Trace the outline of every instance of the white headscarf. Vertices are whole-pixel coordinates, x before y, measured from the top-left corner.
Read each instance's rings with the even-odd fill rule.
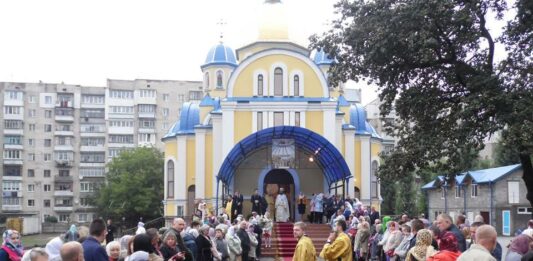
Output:
[[[60,254],[60,250],[63,244],[63,240],[59,237],[55,237],[47,243],[45,247],[45,251],[48,255],[49,256],[49,260],[53,261],[54,260],[61,260]]]

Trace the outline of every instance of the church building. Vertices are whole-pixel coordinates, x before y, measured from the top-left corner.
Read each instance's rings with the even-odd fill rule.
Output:
[[[382,140],[366,119],[366,112],[361,104],[350,104],[343,96],[343,87],[328,85],[328,70],[333,62],[323,51],[310,50],[290,41],[287,24],[283,19],[283,5],[279,0],[264,2],[257,41],[235,50],[221,42],[210,49],[202,66],[204,98],[198,103],[184,103],[179,119],[164,137],[164,214],[167,219],[179,216],[191,216],[194,212],[195,199],[204,199],[212,210],[222,207],[224,197],[237,191],[244,195],[244,213],[250,213],[251,205],[249,198],[256,188],[262,194],[275,196],[280,188],[284,188],[291,207],[291,219],[300,220],[299,215],[295,209],[296,200],[301,191],[309,200],[313,194],[323,193],[358,198],[366,205],[372,205],[379,209],[381,200],[378,182],[375,174],[379,165]]]

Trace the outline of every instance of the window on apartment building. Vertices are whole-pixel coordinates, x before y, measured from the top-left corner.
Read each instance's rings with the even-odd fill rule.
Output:
[[[113,120],[109,121],[109,126],[112,127],[132,127],[134,126],[134,122],[131,120]]]
[[[81,109],[80,112],[80,117],[86,119],[87,122],[88,118],[105,118],[105,109]]]
[[[58,170],[58,175],[61,177],[69,177],[70,175],[70,171],[66,169],[62,169]]]
[[[31,103],[36,103],[37,99],[35,98],[37,97],[32,95],[28,97],[28,102]]]
[[[72,191],[72,183],[55,183],[54,186],[55,191]]]
[[[54,200],[54,205],[57,206],[72,206],[72,200],[68,198],[57,198],[55,199]]]
[[[35,131],[36,127],[36,125],[34,124],[28,124],[28,127],[29,131]]]
[[[8,135],[4,136],[4,144],[13,145],[22,145],[22,137],[20,136],[15,136]]]
[[[72,138],[70,137],[69,137],[60,136],[56,137],[56,145],[61,146],[67,146],[72,145]]]
[[[155,98],[156,96],[156,91],[151,89],[143,89],[139,90],[140,97],[147,98]]]
[[[124,148],[110,148],[108,152],[108,157],[113,158],[120,155],[120,154],[128,149]]]
[[[80,205],[83,206],[91,206],[91,202],[90,198],[80,198]]]
[[[62,161],[69,161],[73,160],[74,156],[73,152],[65,151],[56,151],[55,154],[55,160]]]
[[[109,143],[114,143],[129,144],[133,144],[134,142],[133,135],[109,135]]]
[[[3,191],[20,191],[21,189],[21,182],[19,181],[5,181],[5,179],[2,183],[2,187]]]
[[[162,130],[168,130],[169,128],[169,123],[168,122],[164,122],[162,125]]]
[[[301,125],[301,113],[299,112],[295,112],[295,126],[300,127]]]
[[[85,153],[87,152],[84,152],[80,153],[80,161],[83,163],[105,163],[105,153],[103,152],[91,152]]]
[[[462,188],[459,186],[455,186],[455,196],[456,198],[460,198],[462,195]]]
[[[177,99],[177,100],[179,103],[183,103],[185,100],[185,95],[183,94],[178,94]]]
[[[100,146],[100,147],[105,145],[105,138],[103,137],[85,137],[81,138],[81,146]]]
[[[96,183],[88,182],[80,182],[80,191],[83,192],[95,192],[97,187],[97,185]]]
[[[35,173],[34,169],[28,169],[27,172],[27,177],[35,177]]]
[[[51,147],[51,139],[44,139],[44,147]]]
[[[51,191],[51,185],[50,184],[47,184],[43,185],[43,189],[46,193],[47,192]]]
[[[471,184],[471,197],[477,197],[478,195],[478,184]]]
[[[162,109],[163,115],[166,119],[169,115],[169,108],[164,108]]]
[[[68,214],[60,214],[59,217],[59,222],[70,222],[70,215]]]
[[[8,176],[19,177],[23,176],[21,174],[22,168],[21,166],[9,165],[4,165],[3,168],[4,172],[4,176]]]
[[[517,214],[524,215],[531,215],[533,211],[533,208],[529,207],[518,207],[517,210]]]
[[[105,132],[106,129],[104,124],[84,124],[80,125],[80,132],[85,133],[101,133]]]
[[[35,205],[35,200],[33,199],[28,199],[27,204],[28,202],[28,207],[34,207]]]
[[[43,156],[44,161],[46,162],[51,161],[52,157],[52,154],[48,153],[45,153]]]
[[[155,113],[156,109],[156,105],[148,104],[139,104],[138,107],[139,113]]]
[[[520,185],[519,181],[508,181],[508,198],[509,204],[518,204],[520,201]]]
[[[22,159],[22,151],[20,150],[4,150],[4,159]]]
[[[43,201],[43,206],[48,208],[51,207],[51,200],[47,199],[46,199],[44,200]]]
[[[36,117],[36,111],[35,109],[32,109],[28,110],[28,117]]]
[[[4,106],[4,114],[9,115],[20,115],[22,113],[23,109],[23,107],[17,106]]]
[[[274,112],[274,126],[280,126],[284,125],[284,112]]]
[[[117,99],[133,99],[133,91],[119,90],[111,90],[110,93],[110,98]]]
[[[45,118],[52,118],[52,110],[45,110]]]
[[[27,192],[34,192],[35,190],[35,185],[33,184],[28,184],[27,187]]]
[[[168,100],[169,102],[169,94],[164,94],[162,95],[163,101],[167,102]]]
[[[79,172],[80,177],[104,177],[105,175],[105,168],[81,168],[80,167]]]
[[[28,140],[28,146],[30,147],[34,147],[35,145],[35,140],[31,138],[29,139]]]
[[[6,100],[22,100],[23,98],[23,93],[19,91],[5,91],[5,92],[4,96]]]
[[[144,133],[140,133],[139,136],[139,142],[145,143],[149,143],[152,142],[152,138],[154,134]]]
[[[85,104],[105,104],[105,96],[101,95],[82,95],[82,103]]]
[[[134,110],[133,106],[110,106],[109,108],[111,113],[120,114],[131,114],[135,111]]]
[[[83,223],[88,222],[88,214],[82,213],[83,214],[78,214],[78,222]]]
[[[52,96],[45,96],[45,104],[52,104]]]
[[[2,200],[2,204],[5,205],[11,205],[20,206],[21,199],[17,197],[4,197]]]
[[[189,91],[189,100],[201,100],[202,98],[202,91]]]
[[[4,129],[23,129],[23,121],[17,120],[4,120]]]
[[[61,125],[56,125],[56,126],[55,130],[58,131],[72,131],[72,125],[66,124],[59,124]]]
[[[35,161],[35,153],[28,153],[28,159],[27,157],[28,161]]]
[[[139,128],[152,129],[156,128],[155,127],[155,121],[151,120],[141,120],[139,123]]]
[[[51,132],[52,130],[52,125],[50,124],[44,124],[44,131],[47,132]]]
[[[51,175],[51,171],[48,169],[44,170],[43,171],[43,177],[50,177]]]
[[[263,129],[264,128],[263,125],[263,112],[257,112],[257,129],[258,131]]]
[[[174,196],[174,161],[170,160],[167,163],[167,198],[173,198]]]

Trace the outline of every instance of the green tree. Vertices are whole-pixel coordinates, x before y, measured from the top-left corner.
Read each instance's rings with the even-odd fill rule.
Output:
[[[501,39],[495,38],[487,26],[487,20],[491,14],[497,19],[502,18],[508,8],[505,0],[414,0],[410,1],[392,0],[341,0],[336,6],[340,17],[324,35],[311,37],[311,48],[321,48],[337,61],[330,69],[330,80],[333,85],[346,80],[365,80],[378,86],[382,104],[380,108],[383,117],[395,109],[399,117],[393,126],[389,126],[388,131],[399,138],[398,146],[385,161],[380,170],[380,175],[387,180],[407,175],[418,169],[430,166],[450,174],[445,177],[451,179],[455,174],[463,172],[466,168],[464,156],[482,149],[486,137],[498,131],[502,132],[508,143],[517,148],[524,172],[523,178],[528,189],[527,199],[533,204],[533,169],[530,156],[533,152],[533,62],[533,1],[521,0],[516,1],[517,16],[507,25]],[[497,41],[505,45],[509,56],[501,62],[494,60]]]
[[[164,163],[162,153],[153,148],[140,147],[133,150],[124,151],[118,156],[114,158],[108,165],[107,182],[100,187],[96,198],[94,199],[100,216],[121,220],[123,216],[129,225],[135,224],[141,217],[145,220],[156,218],[162,216],[161,201],[163,198],[163,173]]]

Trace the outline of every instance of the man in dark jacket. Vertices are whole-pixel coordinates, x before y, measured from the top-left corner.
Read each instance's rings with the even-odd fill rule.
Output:
[[[196,256],[196,249],[192,249],[186,244],[185,237],[182,238],[181,233],[185,228],[186,224],[184,219],[180,218],[175,218],[170,229],[169,228],[165,234],[165,235],[170,232],[173,232],[176,236],[177,246],[178,244],[179,249],[185,249],[187,253],[186,256],[190,256],[195,258],[196,260],[195,254]],[[193,244],[195,239],[193,236],[192,240]]]
[[[82,244],[83,248],[84,258],[87,261],[108,261],[109,259],[105,249],[100,244],[105,240],[107,229],[106,231],[106,226],[105,222],[101,219],[96,219],[91,222],[89,230],[90,235]]]
[[[248,225],[249,224],[245,221],[240,222],[240,227],[238,231],[237,230],[237,235],[241,241],[242,253],[242,261],[248,261],[249,259],[248,255],[251,248],[251,241],[246,230]]]
[[[370,219],[370,224],[375,224],[375,220],[380,218],[379,212],[377,212],[375,207],[373,206],[372,205],[369,217]]]
[[[107,228],[106,243],[108,243],[114,241],[114,234],[116,231],[116,227],[112,224],[112,220],[110,219],[108,219],[107,222]]]
[[[420,220],[419,219],[415,219],[411,221],[411,232],[413,236],[410,241],[409,249],[413,248],[415,246],[416,242],[416,236],[419,230],[421,230],[425,228],[425,227],[424,223]]]
[[[259,194],[257,189],[255,189],[254,193],[251,197],[252,208],[252,212],[255,212],[259,214],[259,215],[263,215],[262,208],[263,210],[262,205],[263,201],[261,196]]]
[[[444,214],[440,214],[437,218],[437,225],[441,233],[448,231],[452,233],[456,236],[458,243],[458,247],[461,252],[465,252],[467,248],[466,246],[466,242],[465,238],[463,234],[453,223],[452,217],[447,214],[443,213]]]
[[[236,191],[233,197],[232,210],[232,217],[235,219],[237,216],[242,214],[243,206],[243,195],[238,191]]]

